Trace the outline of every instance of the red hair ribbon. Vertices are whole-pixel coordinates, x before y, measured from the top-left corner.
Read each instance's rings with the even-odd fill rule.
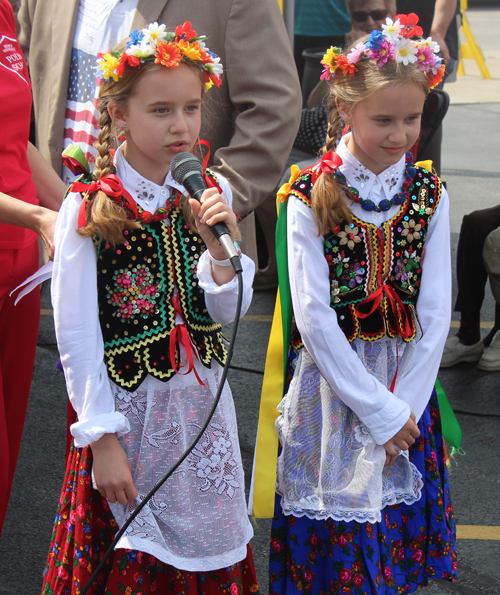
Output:
[[[71,190],[74,192],[80,192],[84,194],[84,199],[81,204],[78,217],[78,229],[85,227],[87,223],[85,214],[86,206],[86,198],[101,189],[105,194],[111,198],[123,197],[127,207],[132,211],[136,219],[138,218],[138,212],[136,203],[129,193],[125,190],[119,178],[114,174],[109,174],[96,181],[92,181],[90,185],[79,182],[72,183]]]
[[[328,151],[330,152],[325,153],[322,158],[319,164],[319,170],[323,173],[334,173],[343,162],[340,156],[332,151]]]

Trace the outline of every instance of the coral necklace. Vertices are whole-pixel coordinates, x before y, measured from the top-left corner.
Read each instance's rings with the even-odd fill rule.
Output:
[[[405,172],[405,180],[403,184],[403,191],[394,195],[390,200],[384,199],[377,206],[371,199],[364,199],[359,196],[358,190],[349,186],[346,178],[338,169],[334,172],[332,172],[335,179],[343,188],[348,199],[359,204],[364,210],[380,212],[389,210],[393,205],[400,205],[404,203],[412,192],[414,187],[413,180],[416,174],[416,170],[414,166],[411,153],[407,152],[405,157],[406,161]]]

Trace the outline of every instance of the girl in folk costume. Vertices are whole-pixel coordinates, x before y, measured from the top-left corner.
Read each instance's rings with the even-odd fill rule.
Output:
[[[277,471],[277,492],[271,540],[270,594],[345,593],[388,595],[413,592],[430,578],[456,578],[455,527],[449,493],[439,407],[433,389],[450,320],[451,285],[448,196],[440,180],[429,168],[414,166],[409,150],[419,137],[422,109],[429,89],[440,81],[443,71],[437,45],[430,39],[415,38],[414,15],[400,15],[344,53],[332,47],[324,57],[324,78],[331,79],[329,131],[321,163],[295,174],[280,194],[287,203],[287,234],[289,283],[296,326],[292,331],[288,357],[289,389],[281,402],[276,427],[281,447]],[[345,123],[350,130],[337,142]]]
[[[71,187],[57,220],[52,294],[56,332],[70,400],[79,418],[71,427],[74,443],[71,448],[44,579],[43,594],[79,594],[117,532],[143,498],[180,457],[201,428],[212,405],[226,357],[226,348],[220,326],[234,319],[238,291],[234,273],[209,226],[223,221],[234,238],[236,227],[228,181],[207,171],[207,186],[200,203],[188,199],[169,173],[171,159],[180,152],[193,150],[200,131],[202,99],[207,88],[221,82],[222,66],[187,22],[171,33],[155,23],[140,32],[134,30],[126,47],[99,56],[98,63],[104,79],[100,91],[100,131],[95,172],[81,176]],[[123,535],[89,594],[192,593],[215,594],[259,593],[249,543],[253,532],[246,513],[243,472],[232,396],[226,384],[217,410],[201,440],[184,462],[142,510]],[[242,255],[244,281],[243,314],[249,306],[254,268],[252,261]],[[116,130],[126,137],[112,159],[111,138]]]

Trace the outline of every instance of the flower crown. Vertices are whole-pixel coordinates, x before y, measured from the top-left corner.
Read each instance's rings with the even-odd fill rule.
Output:
[[[439,45],[429,37],[425,40],[421,37],[423,33],[421,27],[417,26],[418,18],[416,14],[412,13],[408,15],[397,15],[395,21],[389,18],[385,19],[387,23],[382,25],[382,31],[374,30],[366,41],[359,43],[346,54],[343,54],[341,49],[333,46],[325,54],[321,63],[324,67],[321,79],[329,79],[335,76],[336,71],[340,69],[344,75],[354,76],[358,69],[355,64],[361,60],[374,59],[380,68],[389,60],[394,60],[403,64],[417,63],[422,70],[427,73],[429,89],[435,87],[443,79],[445,67],[442,58],[437,55],[440,50]]]
[[[177,27],[174,32],[166,32],[164,24],[153,23],[141,31],[137,29],[131,33],[125,51],[119,50],[109,50],[105,53],[98,53],[97,64],[101,72],[98,77],[107,80],[118,81],[123,74],[126,62],[133,68],[151,60],[168,68],[176,68],[182,62],[199,66],[202,70],[207,90],[214,85],[218,87],[221,86],[223,69],[220,58],[208,49],[204,42],[206,36],[198,36],[196,32],[191,29],[191,23],[187,21],[182,25]]]

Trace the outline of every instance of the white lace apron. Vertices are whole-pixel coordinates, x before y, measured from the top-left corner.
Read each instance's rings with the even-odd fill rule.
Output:
[[[407,452],[403,452],[392,466],[384,468],[386,453],[384,447],[375,443],[368,429],[332,390],[307,351],[304,347],[299,353],[293,378],[288,391],[278,408],[282,415],[276,420],[276,428],[282,449],[278,462],[277,479],[277,492],[281,495],[283,514],[319,519],[331,518],[338,521],[381,522],[381,509],[385,506],[404,502],[410,505],[420,498],[423,484],[421,474],[409,460]],[[404,377],[412,363],[414,355],[414,343],[407,344],[400,340],[386,338],[375,342],[355,340],[351,345],[369,372],[388,388],[391,384],[399,357],[397,383]]]
[[[205,433],[193,451],[179,468],[164,484],[132,523],[116,547],[134,549],[151,554],[158,559],[179,569],[193,571],[207,571],[223,568],[243,560],[246,556],[247,545],[254,533],[248,518],[245,501],[243,468],[240,454],[234,405],[229,387],[226,382],[217,410]],[[199,431],[213,403],[222,369],[215,361],[210,371],[196,361],[196,370],[207,387],[200,386],[192,371],[188,376],[175,375],[167,384],[148,376],[137,391],[130,393],[112,384],[115,392],[116,408],[130,420],[131,431],[119,439],[130,460],[134,482],[140,494],[135,502],[125,507],[118,504],[109,505],[120,527],[140,501],[180,457]]]

